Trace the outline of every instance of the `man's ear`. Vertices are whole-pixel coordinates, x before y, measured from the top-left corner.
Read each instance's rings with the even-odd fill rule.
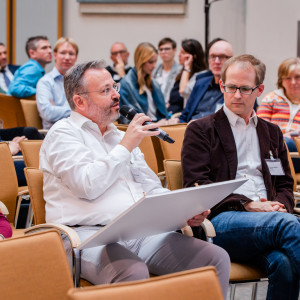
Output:
[[[219,82],[219,85],[222,93],[224,93],[223,83],[221,79]]]
[[[258,93],[259,91],[258,96],[258,97],[263,93],[264,89],[264,84],[260,84],[258,88]]]
[[[76,94],[76,95],[73,96],[73,101],[76,107],[76,109],[80,110],[81,111],[85,111],[85,109],[87,105],[87,99],[81,95]]]
[[[30,49],[28,50],[29,56],[31,59],[35,59],[35,55],[36,51],[32,49]]]

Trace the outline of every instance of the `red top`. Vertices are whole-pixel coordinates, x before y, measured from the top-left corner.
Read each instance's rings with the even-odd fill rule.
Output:
[[[12,236],[12,230],[9,222],[5,216],[0,212],[0,234],[1,234],[6,238],[8,238]]]

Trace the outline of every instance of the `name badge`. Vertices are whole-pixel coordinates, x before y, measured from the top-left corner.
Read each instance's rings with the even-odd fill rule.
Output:
[[[285,174],[285,173],[282,166],[281,161],[280,159],[265,159],[265,160],[267,164],[271,175],[274,176],[284,176]]]

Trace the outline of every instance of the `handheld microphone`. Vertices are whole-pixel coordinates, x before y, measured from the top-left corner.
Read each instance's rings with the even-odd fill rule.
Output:
[[[127,119],[131,121],[137,113],[134,109],[128,106],[124,105],[120,108],[120,114]],[[169,143],[173,143],[176,141],[171,138],[170,138],[168,134],[159,128],[153,128],[155,129],[150,129],[150,131],[159,131],[160,133],[157,137],[164,141],[168,142]],[[142,124],[144,125],[148,125],[152,123],[147,121]]]

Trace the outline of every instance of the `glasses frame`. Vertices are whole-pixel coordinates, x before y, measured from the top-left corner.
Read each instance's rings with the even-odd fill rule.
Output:
[[[210,55],[209,54],[208,59],[213,61],[215,62],[218,57],[220,61],[225,61],[231,58],[233,56],[221,55],[214,55],[214,57],[210,57],[212,56]]]
[[[127,50],[121,50],[119,51],[111,52],[112,57],[113,56],[115,56],[119,54],[123,55],[121,54],[126,54],[127,52]]]
[[[234,92],[230,92],[226,91],[226,88],[229,87],[224,84],[222,84],[224,91],[227,93],[235,94],[238,89],[240,93],[244,95],[251,95],[254,91],[256,89],[261,85],[259,83],[256,87],[252,88],[246,88],[250,90],[248,91],[252,90],[251,91],[250,93],[246,93],[242,92],[241,88],[242,89],[246,87],[237,87],[233,86],[235,87],[232,86],[231,88],[235,88],[235,91]]]
[[[165,48],[158,48],[158,51],[161,52],[168,52],[173,50],[175,48],[169,47]]]
[[[120,90],[120,85],[119,81],[118,83],[115,82],[112,86],[108,88],[109,87],[107,87],[100,91],[99,90],[97,91],[89,91],[88,93],[88,91],[76,93],[79,95],[93,93],[98,93],[102,96],[105,96],[106,97],[112,94],[112,91],[115,90],[117,92],[121,91]],[[105,94],[103,95],[102,94],[103,92]],[[109,91],[106,90],[109,89]]]

